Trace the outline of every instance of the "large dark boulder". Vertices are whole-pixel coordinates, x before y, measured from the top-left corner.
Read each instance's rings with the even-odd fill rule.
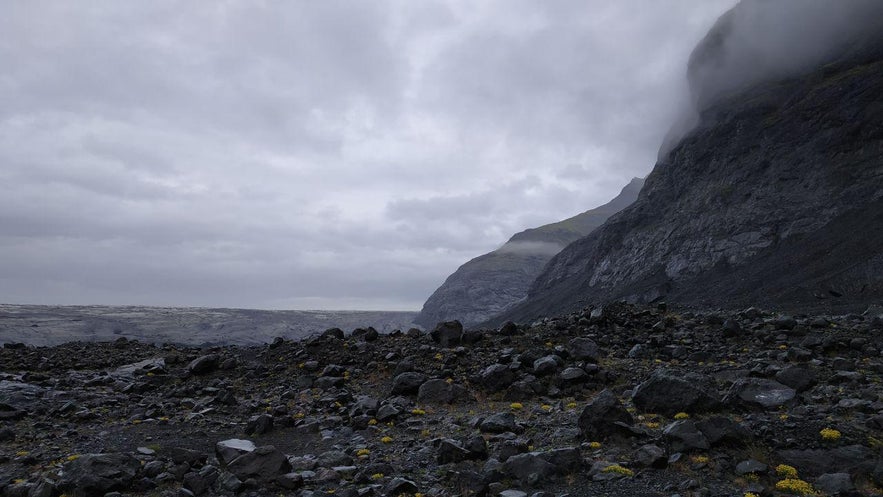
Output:
[[[611,435],[624,432],[624,428],[633,424],[634,420],[632,416],[610,390],[603,390],[592,399],[584,408],[578,420],[578,426],[583,437],[592,441],[604,439]]]
[[[744,378],[738,380],[732,385],[723,401],[731,406],[752,409],[774,409],[795,402],[796,390],[773,380],[758,378]]]
[[[249,478],[253,478],[264,481],[269,481],[274,479],[289,472],[292,468],[286,456],[273,446],[258,447],[254,450],[243,454],[230,461],[226,469],[243,481]]]
[[[660,369],[655,372],[635,389],[632,400],[637,408],[642,411],[670,415],[680,412],[696,413],[714,410],[720,406],[720,400],[713,380],[709,377],[696,373],[686,373],[679,371],[667,369]]]
[[[141,466],[139,461],[129,454],[106,453],[104,454],[86,454],[66,464],[58,481],[58,488],[76,497],[92,497],[114,491],[126,491],[132,484]]]
[[[463,327],[459,320],[439,322],[430,334],[432,339],[442,347],[450,347],[460,345],[463,340]]]

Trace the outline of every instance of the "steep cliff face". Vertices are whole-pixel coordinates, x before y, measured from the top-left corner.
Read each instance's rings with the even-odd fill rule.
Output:
[[[625,187],[618,196],[606,204],[568,219],[518,233],[499,249],[475,258],[464,264],[454,273],[428,298],[415,322],[425,327],[431,327],[441,321],[457,319],[467,326],[482,322],[510,308],[525,298],[528,288],[548,261],[570,243],[584,236],[602,224],[612,215],[631,204],[636,198],[643,184],[643,180],[635,178]]]
[[[757,305],[786,309],[858,310],[883,298],[883,34],[883,30],[863,30],[848,43],[841,39],[838,48],[811,71],[771,81],[755,78],[746,83],[751,87],[731,93],[702,90],[700,124],[654,168],[636,202],[586,237],[576,241],[552,259],[530,289],[528,298],[500,318],[522,321],[616,299],[647,301],[662,299],[687,305],[722,307]],[[728,42],[707,37],[692,60],[698,64]],[[877,19],[883,19],[883,3],[875,2]],[[750,5],[777,5],[753,0]]]

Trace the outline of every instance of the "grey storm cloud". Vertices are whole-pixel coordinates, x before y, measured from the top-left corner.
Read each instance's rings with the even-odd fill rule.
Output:
[[[601,1],[452,0],[345,2],[56,2],[39,0],[6,4],[0,20],[0,283],[0,303],[191,305],[279,308],[415,309],[460,263],[501,245],[515,232],[566,217],[608,201],[632,178],[650,172],[666,129],[689,99],[685,74],[690,51],[735,0]]]

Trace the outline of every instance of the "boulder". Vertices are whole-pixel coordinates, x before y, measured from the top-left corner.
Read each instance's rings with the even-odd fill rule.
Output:
[[[517,433],[521,431],[516,422],[513,414],[507,412],[503,413],[499,413],[489,416],[480,423],[479,430],[485,433],[501,433],[510,432]]]
[[[789,387],[773,380],[758,378],[743,378],[734,382],[723,401],[732,406],[753,409],[774,409],[790,403],[795,399],[796,391]]]
[[[632,400],[637,408],[645,412],[652,412],[671,416],[678,412],[703,412],[717,409],[720,405],[720,400],[713,381],[710,377],[696,373],[688,373],[667,369],[659,369],[635,389]]]
[[[86,454],[66,464],[58,481],[58,488],[76,497],[92,497],[114,491],[125,491],[131,486],[141,466],[139,461],[130,455],[126,454],[106,453],[102,454]]]
[[[215,447],[215,452],[219,461],[222,465],[226,465],[241,455],[254,451],[256,447],[254,443],[248,440],[236,439],[228,439],[217,443]]]
[[[849,473],[827,473],[818,477],[814,483],[815,488],[820,491],[825,495],[839,495],[853,492],[856,488]]]
[[[391,395],[405,395],[417,393],[420,387],[426,380],[426,376],[416,372],[405,372],[398,375],[393,379],[393,383],[391,391]]]
[[[611,391],[605,389],[594,397],[583,410],[578,420],[578,426],[583,437],[588,440],[601,440],[613,434],[623,432],[623,425],[631,426],[634,422],[632,415],[628,413],[621,403]]]
[[[243,481],[249,478],[254,478],[263,481],[268,481],[276,479],[279,476],[290,472],[292,468],[286,456],[272,445],[259,447],[252,451],[244,453],[231,461],[227,466],[227,470]]]
[[[570,340],[568,344],[567,351],[574,360],[583,361],[597,362],[600,357],[600,351],[596,342],[588,338],[578,337]]]
[[[430,334],[433,341],[444,347],[450,347],[462,344],[463,332],[463,327],[460,321],[456,320],[452,321],[439,322]]]
[[[542,453],[538,452],[527,453],[515,455],[507,459],[504,465],[504,472],[517,480],[523,485],[534,486],[549,481],[552,477],[558,473],[558,468],[544,457]]]
[[[860,445],[850,445],[831,449],[792,449],[778,451],[776,455],[781,462],[795,467],[802,477],[815,477],[827,473],[847,472],[851,473],[858,472],[869,474],[873,471],[875,460],[875,452],[868,448]]]
[[[198,357],[188,364],[187,369],[193,374],[198,375],[207,374],[217,369],[221,358],[216,354],[209,354]]]
[[[466,389],[459,385],[453,384],[441,379],[433,379],[425,382],[418,388],[418,401],[422,403],[431,404],[450,404],[466,397],[467,393]]]
[[[506,365],[502,364],[494,364],[483,369],[479,375],[479,381],[482,387],[487,391],[491,393],[503,390],[510,386],[516,380],[516,372]]]
[[[790,366],[776,373],[775,379],[779,382],[799,392],[807,390],[817,383],[817,378],[815,372],[811,369],[807,367],[797,366]]]
[[[633,459],[635,463],[645,467],[649,467],[657,469],[661,469],[667,467],[667,457],[664,449],[654,444],[647,444],[638,448],[633,455]]]
[[[663,436],[670,445],[672,452],[685,452],[693,450],[706,450],[710,448],[708,441],[704,435],[698,428],[693,420],[686,419],[673,422],[664,429]]]

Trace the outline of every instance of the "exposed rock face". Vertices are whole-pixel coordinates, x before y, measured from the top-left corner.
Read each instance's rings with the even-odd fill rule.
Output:
[[[658,299],[692,305],[736,308],[757,305],[795,310],[858,311],[883,297],[883,29],[872,35],[864,33],[820,68],[789,79],[762,82],[738,94],[713,101],[702,113],[699,125],[654,168],[636,202],[554,257],[531,287],[528,299],[499,318],[523,321],[610,300],[652,301]],[[883,3],[875,2],[876,19],[883,19]],[[777,2],[746,2],[758,8]]]
[[[603,223],[612,215],[631,204],[636,199],[644,180],[635,178],[609,203],[562,221],[518,233],[499,249],[471,260],[463,265],[444,282],[427,300],[414,322],[428,329],[443,321],[458,320],[468,328],[510,308],[525,298],[530,285],[548,261],[570,243],[589,233]]]

